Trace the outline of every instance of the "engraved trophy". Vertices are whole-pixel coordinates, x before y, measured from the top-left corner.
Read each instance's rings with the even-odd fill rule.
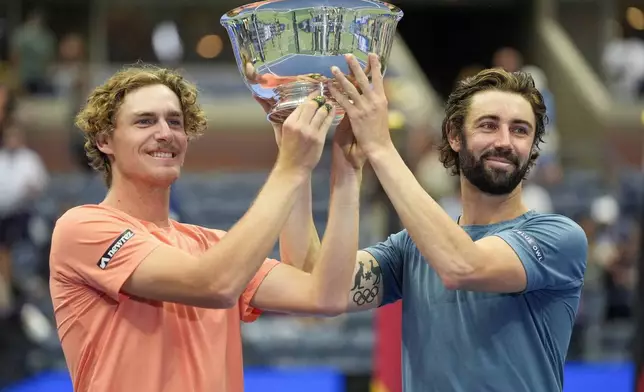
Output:
[[[272,109],[268,114],[268,120],[274,123],[283,123],[290,113],[311,94],[318,90],[330,103],[334,101],[325,85],[333,79],[330,68],[335,65],[351,78],[344,55],[352,53],[365,69],[368,61],[368,53],[376,53],[379,57],[384,75],[394,39],[397,25],[404,13],[396,6],[376,0],[269,0],[248,4],[231,10],[221,18],[221,24],[226,28],[232,44],[237,64],[245,83],[256,97],[271,104]],[[334,124],[338,123],[345,114],[337,104],[338,108]]]

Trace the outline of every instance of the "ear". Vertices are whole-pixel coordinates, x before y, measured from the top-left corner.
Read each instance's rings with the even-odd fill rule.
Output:
[[[531,150],[531,154],[530,158],[533,162],[534,161],[540,156],[540,152],[539,147],[538,147],[535,145],[534,144]]]
[[[451,120],[447,125],[447,138],[449,143],[452,150],[458,153],[461,148],[461,136]]]
[[[99,134],[101,135],[98,135],[96,143],[98,150],[107,155],[113,155],[113,150],[111,144],[111,139],[108,135],[104,134]]]

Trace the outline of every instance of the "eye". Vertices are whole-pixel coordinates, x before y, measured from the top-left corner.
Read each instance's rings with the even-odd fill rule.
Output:
[[[515,127],[513,130],[514,132],[522,135],[526,135],[528,134],[528,130],[524,127]]]
[[[497,127],[495,123],[491,122],[485,122],[480,125],[481,128],[488,130],[495,130]]]
[[[168,124],[173,127],[180,127],[183,125],[182,120],[178,119],[170,119],[169,121],[168,119]]]
[[[143,119],[138,119],[136,122],[137,125],[148,126],[153,124],[154,122],[154,120],[149,118],[141,118]]]

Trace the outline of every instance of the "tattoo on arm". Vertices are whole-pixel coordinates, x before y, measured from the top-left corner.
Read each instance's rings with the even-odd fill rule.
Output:
[[[369,259],[370,266],[366,268],[369,270],[365,272],[365,266],[363,261],[358,261],[359,267],[354,278],[354,284],[351,290],[351,300],[358,306],[364,306],[373,303],[378,297],[382,275],[380,266],[373,259]]]

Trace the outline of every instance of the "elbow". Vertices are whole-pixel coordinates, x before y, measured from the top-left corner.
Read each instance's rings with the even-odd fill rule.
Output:
[[[435,268],[435,270],[439,276],[444,286],[449,290],[467,290],[471,283],[480,273],[481,268],[485,266],[485,263],[479,262],[480,256],[452,255],[450,260],[442,264],[443,268]]]
[[[212,285],[208,291],[206,295],[208,299],[209,308],[218,309],[228,309],[232,308],[236,305],[241,294],[236,291],[233,286],[229,284],[227,285]]]
[[[443,284],[447,290],[458,290],[462,288],[463,286],[462,280],[458,277],[454,276],[441,275],[440,277]]]
[[[320,317],[330,317],[328,318],[336,317],[345,313],[345,308],[338,306],[332,306],[324,305],[326,306],[321,306],[316,309],[315,314]]]
[[[326,293],[326,295],[322,293],[313,294],[313,313],[319,316],[324,317],[335,317],[340,315],[346,312],[348,305],[345,298],[334,298],[334,293]]]
[[[451,290],[463,290],[467,288],[475,275],[476,270],[475,272],[474,268],[469,267],[465,268],[456,269],[438,274],[442,282],[446,289]]]
[[[338,304],[324,304],[318,307],[318,314],[323,317],[335,317],[340,315],[346,312],[346,305]]]
[[[211,308],[216,309],[228,309],[233,308],[236,304],[238,300],[231,295],[226,293],[216,293],[211,299]]]

